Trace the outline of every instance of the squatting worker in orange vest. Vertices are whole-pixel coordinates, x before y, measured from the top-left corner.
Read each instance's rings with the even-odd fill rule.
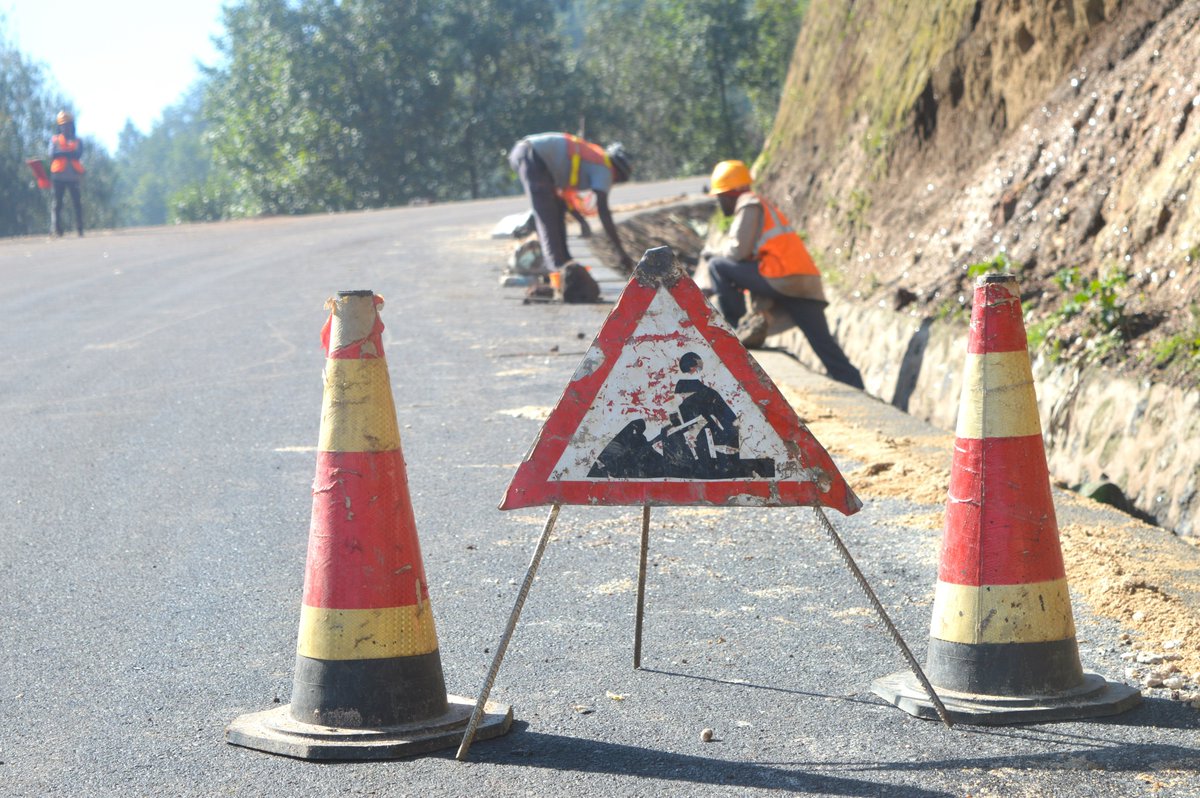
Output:
[[[54,196],[51,215],[52,234],[63,236],[62,211],[64,193],[70,191],[78,235],[83,236],[84,228],[80,191],[80,184],[85,171],[80,159],[83,151],[83,143],[76,137],[74,120],[70,113],[64,110],[57,114],[57,131],[51,139],[49,149],[51,178]]]
[[[712,174],[710,192],[717,197],[722,214],[734,217],[727,233],[715,250],[701,252],[701,261],[706,262],[718,309],[733,328],[746,312],[743,290],[769,297],[787,311],[806,338],[832,378],[856,388],[863,389],[862,375],[851,363],[829,330],[824,311],[826,304],[820,274],[802,240],[779,210],[750,190],[752,179],[748,168],[742,161],[731,160],[718,163]]]
[[[509,155],[510,164],[519,177],[532,206],[537,232],[544,254],[554,270],[559,270],[572,259],[567,247],[565,216],[568,207],[560,195],[560,191],[592,191],[596,199],[596,210],[606,234],[619,255],[622,267],[631,273],[635,265],[622,246],[609,209],[608,196],[613,184],[627,181],[631,174],[630,158],[622,145],[614,142],[606,149],[571,134],[551,132],[527,136],[516,143]]]

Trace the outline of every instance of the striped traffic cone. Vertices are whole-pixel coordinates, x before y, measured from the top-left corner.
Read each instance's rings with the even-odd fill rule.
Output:
[[[295,673],[291,705],[239,717],[226,729],[226,739],[233,744],[305,759],[387,759],[457,745],[474,708],[474,700],[447,695],[425,574],[422,563],[382,340],[383,325],[377,312],[383,301],[370,291],[348,291],[330,302],[332,312],[322,336],[328,355]],[[488,738],[505,733],[512,723],[511,708],[493,703],[487,709]]]
[[[1035,722],[1117,714],[1141,703],[1140,691],[1082,671],[1050,484],[1016,279],[1010,275],[988,274],[976,280],[972,315],[926,667],[927,675],[955,721],[979,724]],[[906,672],[876,679],[873,691],[911,714],[936,719],[924,691]]]

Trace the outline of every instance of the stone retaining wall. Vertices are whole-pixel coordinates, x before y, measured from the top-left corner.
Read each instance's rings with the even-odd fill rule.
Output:
[[[1118,485],[1137,512],[1185,537],[1199,535],[1197,489],[1200,482],[1200,390],[1135,381],[1095,366],[1081,369],[1037,359],[1032,366],[1051,477],[1070,486],[1106,479]],[[858,305],[832,298],[827,314],[831,328],[852,361],[862,371],[867,392],[943,429],[954,431],[968,334],[965,323],[917,318],[888,308]],[[819,372],[824,371],[801,335],[794,328],[771,337],[767,344],[789,350],[803,363]]]

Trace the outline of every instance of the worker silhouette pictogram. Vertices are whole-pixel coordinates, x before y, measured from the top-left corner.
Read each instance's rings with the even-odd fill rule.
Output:
[[[699,378],[704,365],[701,357],[693,351],[679,358],[679,370],[682,376],[675,384],[676,408],[668,414],[670,423],[649,440],[646,435],[648,422],[641,418],[630,421],[606,446],[588,473],[590,478],[677,478],[703,480],[726,479],[769,478],[775,477],[775,464],[772,458],[741,458],[737,415],[718,391]]]

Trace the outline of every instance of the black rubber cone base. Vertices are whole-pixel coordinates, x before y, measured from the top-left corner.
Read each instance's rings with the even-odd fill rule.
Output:
[[[977,725],[997,725],[1070,720],[1119,714],[1140,704],[1142,699],[1140,691],[1127,685],[1107,681],[1097,674],[1086,673],[1080,687],[1054,695],[1014,696],[1000,696],[962,693],[933,686],[954,722]],[[914,716],[939,721],[939,716],[919,683],[910,672],[901,672],[877,679],[872,684],[872,692]]]
[[[306,760],[374,760],[395,759],[457,746],[460,742],[475,705],[475,700],[449,695],[447,713],[418,723],[367,729],[336,728],[302,723],[291,716],[290,705],[238,717],[226,729],[226,740],[231,744]],[[499,737],[510,730],[513,718],[511,706],[488,702],[476,735],[477,740]]]

